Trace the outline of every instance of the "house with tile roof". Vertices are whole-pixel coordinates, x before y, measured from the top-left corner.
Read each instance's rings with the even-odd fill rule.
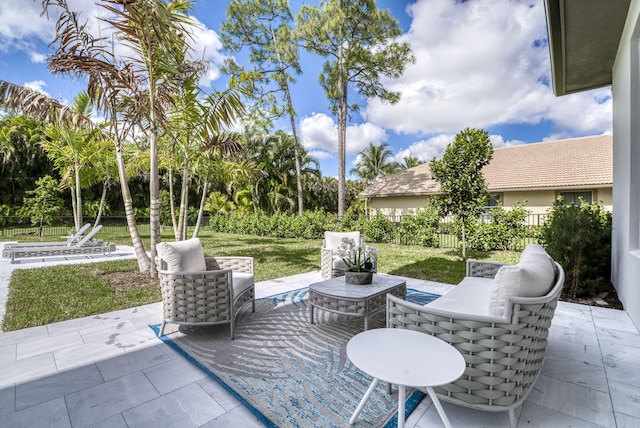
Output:
[[[566,202],[577,202],[579,197],[589,201],[602,201],[605,208],[612,210],[613,164],[613,139],[611,135],[593,136],[496,148],[492,160],[483,170],[490,195],[487,206],[495,206],[500,200],[505,208],[513,207],[519,201],[533,214],[545,214],[560,194]],[[381,212],[394,221],[429,204],[429,197],[439,194],[439,183],[435,181],[427,163],[379,179],[357,196],[369,199],[370,214]]]

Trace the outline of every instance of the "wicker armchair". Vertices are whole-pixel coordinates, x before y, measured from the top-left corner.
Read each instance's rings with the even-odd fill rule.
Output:
[[[156,260],[161,287],[163,306],[163,321],[159,332],[160,338],[164,333],[166,323],[209,325],[229,323],[230,327],[230,338],[234,339],[236,317],[241,307],[250,302],[255,312],[255,297],[253,263],[253,257],[204,257],[200,241],[196,238],[190,240],[157,244],[158,256]]]
[[[321,274],[322,278],[327,279],[344,275],[344,270],[345,266],[342,260],[338,255],[338,250],[343,238],[347,238],[352,239],[356,242],[361,242],[361,236],[359,231],[349,232],[337,232],[325,231],[324,236],[323,245],[321,249]]]
[[[554,261],[555,279],[552,287],[543,297],[507,297],[504,316],[477,316],[418,305],[387,294],[387,327],[411,329],[435,336],[454,346],[464,357],[467,365],[463,376],[453,383],[434,388],[440,399],[463,406],[488,411],[508,411],[510,427],[516,428],[515,409],[523,403],[539,376],[545,357],[548,332],[564,282],[564,270]],[[467,276],[494,278],[501,264],[469,261],[467,265]]]

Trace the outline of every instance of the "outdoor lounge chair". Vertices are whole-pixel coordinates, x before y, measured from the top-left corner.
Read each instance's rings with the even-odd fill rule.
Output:
[[[6,244],[4,248],[6,249],[13,248],[28,248],[37,247],[60,246],[70,246],[76,244],[84,238],[84,233],[91,225],[90,223],[86,223],[84,226],[74,233],[68,236],[65,241],[43,242],[35,242],[13,243]]]
[[[346,267],[342,259],[338,254],[338,250],[341,244],[343,238],[353,239],[357,243],[361,243],[361,236],[359,231],[347,232],[339,232],[325,231],[324,236],[323,245],[321,249],[321,275],[323,279],[328,279],[343,275]]]
[[[510,428],[516,428],[515,409],[523,403],[535,384],[544,363],[548,333],[557,303],[563,287],[565,277],[563,268],[549,257],[539,245],[531,244],[523,251],[519,265],[507,265],[487,262],[467,261],[467,277],[450,291],[427,305],[418,305],[387,294],[387,327],[409,329],[435,336],[452,345],[461,353],[467,363],[464,374],[454,382],[434,388],[440,400],[471,408],[487,411],[508,411]],[[546,290],[539,293],[541,283]]]
[[[167,323],[173,323],[191,325],[203,325],[230,324],[230,338],[234,339],[236,317],[241,307],[250,302],[255,313],[255,299],[253,261],[252,257],[205,257],[199,238],[193,238],[188,240],[167,243],[163,242],[156,245],[158,256],[156,260],[162,293],[163,311],[163,319],[159,334],[162,338]]]
[[[2,258],[10,258],[12,264],[16,258],[42,257],[95,254],[109,254],[116,249],[116,245],[112,243],[91,239],[103,228],[100,224],[76,243],[60,245],[47,245],[50,243],[35,243],[25,246],[13,246],[13,244],[4,247],[2,253]]]

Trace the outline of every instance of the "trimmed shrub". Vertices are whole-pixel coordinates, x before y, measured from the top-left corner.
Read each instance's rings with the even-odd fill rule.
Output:
[[[374,216],[370,221],[364,225],[363,231],[367,242],[392,242],[393,239],[395,226],[386,216],[379,212]]]
[[[407,245],[420,245],[432,247],[438,246],[439,239],[439,235],[438,231],[441,220],[438,210],[435,207],[431,206],[417,210],[415,214],[403,216],[398,229],[396,231],[397,242]]]
[[[484,221],[478,220],[468,222],[466,230],[469,247],[473,249],[482,251],[520,249],[521,251],[524,247],[525,237],[526,233],[525,222],[528,211],[521,202],[511,209],[507,210],[500,205],[490,210],[490,219]]]
[[[550,210],[541,232],[541,240],[548,253],[564,268],[566,275],[565,287],[562,293],[571,298],[593,294],[598,284],[604,279],[610,279],[612,214],[603,209],[601,203],[595,203],[590,204],[581,200],[580,205],[564,205],[560,197]]]

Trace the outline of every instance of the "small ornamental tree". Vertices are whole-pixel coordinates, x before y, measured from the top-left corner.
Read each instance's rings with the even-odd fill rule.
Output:
[[[43,225],[52,223],[54,216],[60,212],[63,208],[63,201],[61,197],[61,192],[59,188],[58,183],[55,179],[48,175],[36,181],[36,189],[27,192],[24,201],[24,213],[29,216],[33,225],[38,225],[38,235],[43,237]]]
[[[443,217],[450,215],[459,223],[461,230],[462,258],[466,261],[466,236],[465,225],[468,219],[472,219],[479,215],[483,210],[488,191],[481,169],[491,161],[493,154],[493,149],[487,131],[467,128],[456,135],[454,142],[448,145],[443,156],[440,160],[433,158],[429,165],[435,180],[440,183],[440,195],[434,196],[433,201],[440,211]]]

